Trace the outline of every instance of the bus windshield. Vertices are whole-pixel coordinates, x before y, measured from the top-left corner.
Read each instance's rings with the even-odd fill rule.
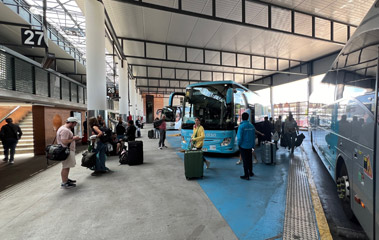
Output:
[[[175,122],[176,118],[176,107],[164,107],[162,110],[162,115],[165,115],[166,117],[166,121],[171,122]]]
[[[232,108],[230,103],[227,107],[226,100],[226,94],[228,87],[223,84],[218,85],[204,86],[198,86],[186,90],[191,92],[190,96],[187,96],[184,101],[184,109],[182,129],[192,129],[193,125],[195,122],[195,117],[199,117],[204,128],[210,130],[233,129],[232,118]]]

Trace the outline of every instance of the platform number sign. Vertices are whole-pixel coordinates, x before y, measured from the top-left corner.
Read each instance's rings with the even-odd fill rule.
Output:
[[[38,30],[21,28],[21,30],[22,44],[27,46],[38,47],[46,47],[46,44],[44,38],[44,33],[42,30]]]
[[[116,92],[114,87],[107,87],[107,95],[109,96],[113,96],[111,95],[115,94],[115,92]]]

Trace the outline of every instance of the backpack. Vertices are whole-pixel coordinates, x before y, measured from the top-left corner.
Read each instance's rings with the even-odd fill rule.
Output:
[[[112,130],[106,127],[103,127],[99,129],[103,132],[103,134],[100,138],[100,141],[103,143],[107,143],[112,141]]]
[[[155,129],[156,128],[160,128],[158,127],[162,124],[163,120],[158,120],[153,123]]]

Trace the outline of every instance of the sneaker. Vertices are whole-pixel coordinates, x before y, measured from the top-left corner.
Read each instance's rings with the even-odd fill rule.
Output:
[[[255,159],[253,161],[254,164],[258,163],[258,161],[259,160]]]
[[[100,171],[96,171],[92,173],[91,172],[91,176],[99,176],[103,174],[104,173]]]
[[[163,146],[163,147],[168,148],[167,146]]]
[[[9,164],[14,164],[14,160],[9,160]]]
[[[76,187],[76,184],[72,183],[68,181],[66,183],[62,183],[61,186],[63,188],[67,189],[71,188]]]
[[[76,180],[74,180],[68,179],[68,182],[72,183],[76,183]]]
[[[253,177],[254,175],[254,173],[250,173],[249,176],[249,177]]]
[[[162,150],[162,147],[158,147],[158,149]]]
[[[210,161],[206,160],[205,161],[206,167],[207,169],[210,168]]]
[[[249,180],[249,176],[240,176],[240,178],[245,180]]]
[[[4,162],[8,162],[8,159],[6,158],[3,159]]]
[[[243,161],[239,160],[236,162],[236,165],[242,164],[240,163]]]

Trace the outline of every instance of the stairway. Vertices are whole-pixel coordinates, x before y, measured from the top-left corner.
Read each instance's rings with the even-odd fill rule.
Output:
[[[29,112],[26,116],[26,117],[22,119],[19,123],[19,125],[23,134],[16,147],[16,155],[19,154],[34,154],[34,149],[33,122],[33,117],[32,112]],[[4,155],[4,152],[3,147],[1,141],[0,143],[0,155]]]

